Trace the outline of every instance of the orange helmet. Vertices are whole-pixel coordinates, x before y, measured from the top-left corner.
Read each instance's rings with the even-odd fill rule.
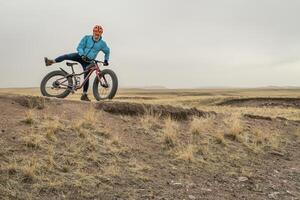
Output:
[[[98,35],[96,36],[101,36],[103,32],[103,30],[102,26],[98,25],[95,25],[93,29],[93,34]]]

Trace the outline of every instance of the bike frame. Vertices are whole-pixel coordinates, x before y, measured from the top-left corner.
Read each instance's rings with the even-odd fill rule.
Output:
[[[101,71],[98,64],[96,63],[103,63],[100,61],[95,60],[91,65],[87,67],[87,68],[84,72],[76,74],[74,71],[73,65],[72,67],[71,65],[72,73],[72,74],[67,73],[66,71],[61,68],[60,69],[64,72],[68,74],[64,77],[60,79],[55,80],[58,81],[62,79],[72,77],[70,78],[76,77],[82,75],[86,73],[88,73],[86,77],[84,79],[81,85],[78,86],[73,84],[72,86],[63,83],[67,81],[67,80],[64,81],[59,83],[59,85],[62,85],[67,87],[68,88],[72,89],[72,91],[80,89],[84,86],[89,79],[92,74],[93,73],[95,72],[98,79],[101,85],[107,85],[107,82],[104,76],[103,78],[102,76],[104,83],[102,81],[100,75],[101,75]]]

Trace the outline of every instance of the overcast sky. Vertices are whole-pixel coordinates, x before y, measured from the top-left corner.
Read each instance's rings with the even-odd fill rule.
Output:
[[[171,88],[220,86],[252,87],[274,85],[279,86],[300,86],[300,29],[299,25],[300,13],[300,0],[163,0],[50,0],[0,0],[0,87],[25,87],[38,86],[43,77],[48,72],[64,65],[63,63],[46,68],[43,62],[43,56],[54,58],[62,54],[76,52],[76,47],[83,36],[92,32],[92,27],[96,24],[100,24],[105,28],[103,37],[111,49],[110,68],[116,72],[122,87],[159,85]],[[103,59],[103,54],[99,53],[98,59]],[[82,69],[77,66],[77,72]]]

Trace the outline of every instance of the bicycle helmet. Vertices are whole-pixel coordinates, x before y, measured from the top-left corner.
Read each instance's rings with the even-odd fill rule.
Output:
[[[93,29],[93,34],[97,36],[101,36],[103,32],[103,30],[102,26],[98,25],[95,25]]]

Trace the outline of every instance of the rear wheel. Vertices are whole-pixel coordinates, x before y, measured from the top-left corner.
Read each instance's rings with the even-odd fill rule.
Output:
[[[116,75],[112,70],[108,69],[105,69],[101,71],[100,78],[100,82],[97,76],[95,79],[93,85],[93,92],[94,96],[97,101],[107,99],[112,99],[115,95],[117,91],[118,87],[118,80]]]
[[[59,70],[48,73],[45,77],[44,77],[41,83],[40,88],[41,92],[43,96],[60,98],[64,98],[69,95],[70,91],[69,87],[73,85],[73,82],[71,77],[67,78],[66,77],[67,74],[64,72]]]

